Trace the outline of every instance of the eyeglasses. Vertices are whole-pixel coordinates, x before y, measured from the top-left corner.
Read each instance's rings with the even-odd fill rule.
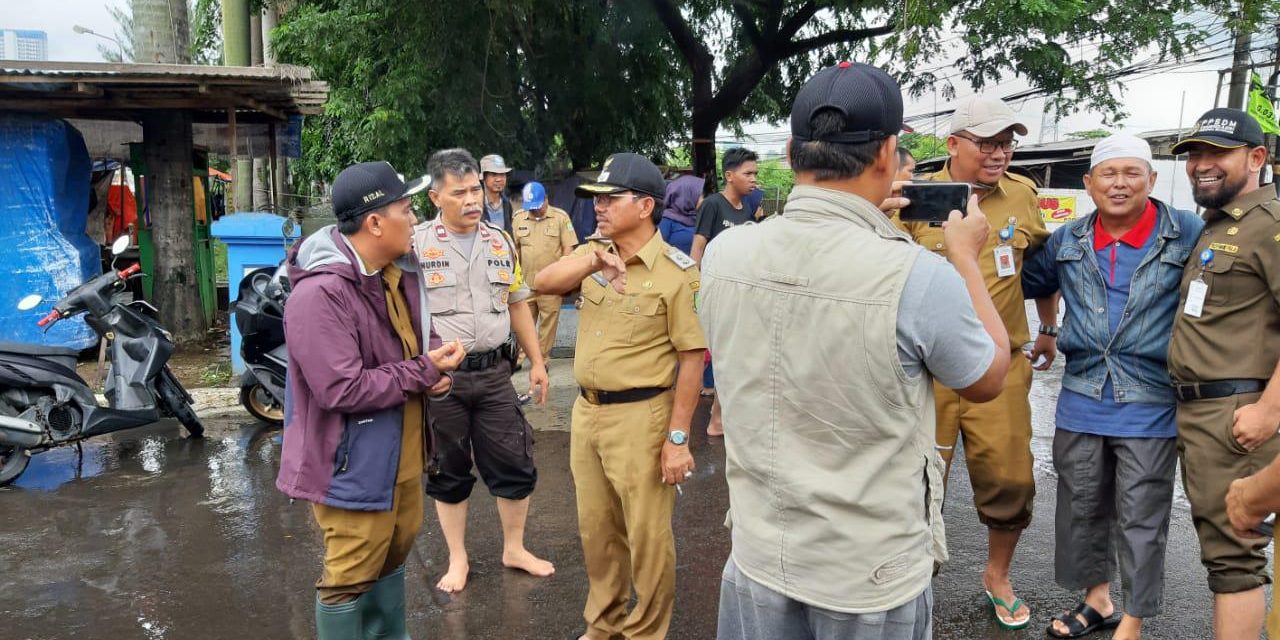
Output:
[[[614,199],[625,197],[629,197],[636,199],[642,197],[640,194],[624,192],[620,193],[606,194],[598,194],[593,197],[594,206],[606,208],[611,204]]]
[[[1012,152],[1018,145],[1018,141],[1014,139],[1001,140],[989,139],[977,139],[962,135],[954,134],[958,138],[964,139],[976,145],[981,153],[988,154],[994,153],[997,148],[1005,152]]]

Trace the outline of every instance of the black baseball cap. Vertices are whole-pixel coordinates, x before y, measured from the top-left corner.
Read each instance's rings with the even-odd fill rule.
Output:
[[[334,214],[340,220],[350,219],[369,211],[421,192],[430,185],[430,176],[423,176],[407,183],[401,175],[386,160],[354,164],[341,171],[334,181],[332,192]]]
[[[883,70],[870,65],[844,61],[820,71],[806,82],[795,98],[790,116],[792,139],[801,142],[813,141],[812,120],[817,113],[825,109],[834,109],[845,115],[846,123],[844,131],[823,136],[822,141],[851,144],[880,140],[900,133],[903,125],[903,105],[901,89],[896,81]]]
[[[666,183],[660,170],[650,161],[640,154],[625,152],[613,154],[606,159],[596,182],[582,184],[575,189],[576,196],[589,198],[598,194],[610,194],[625,191],[634,191],[652,196],[660,202],[665,198]]]
[[[1252,148],[1265,145],[1265,139],[1261,126],[1252,116],[1241,110],[1229,108],[1214,108],[1202,115],[1197,121],[1191,133],[1186,137],[1178,141],[1170,150],[1176,155],[1185,152],[1187,146],[1196,143],[1202,143],[1221,148],[1232,149],[1244,147]]]

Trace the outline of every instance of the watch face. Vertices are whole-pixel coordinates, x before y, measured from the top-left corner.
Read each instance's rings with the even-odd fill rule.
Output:
[[[683,445],[687,440],[687,436],[685,432],[681,431],[672,431],[669,435],[669,440],[674,444],[679,445]]]

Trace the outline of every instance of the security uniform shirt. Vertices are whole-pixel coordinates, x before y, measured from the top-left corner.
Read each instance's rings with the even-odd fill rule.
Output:
[[[477,228],[477,236],[468,253],[462,243],[452,236],[439,220],[419,224],[416,229],[414,245],[426,284],[433,323],[439,335],[446,341],[459,339],[467,353],[482,353],[494,350],[506,342],[511,332],[509,304],[525,300],[531,294],[524,282],[510,241],[501,229],[482,221]]]
[[[514,215],[513,231],[525,283],[535,282],[537,273],[563,256],[566,249],[572,249],[577,243],[577,237],[568,214],[561,209],[548,206],[545,215],[539,218],[522,209]]]
[[[1172,377],[1179,382],[1197,382],[1230,379],[1270,379],[1280,359],[1280,201],[1273,183],[1241,196],[1223,208],[1205,211],[1206,226],[1182,276],[1180,302],[1169,349],[1169,364]],[[1185,313],[1189,285],[1201,276],[1208,287],[1201,314],[1198,318]],[[1213,259],[1206,267],[1200,263],[1200,254],[1206,249],[1213,249]]]
[[[706,349],[706,342],[694,308],[695,295],[700,285],[699,271],[690,257],[667,244],[656,231],[652,238],[626,262],[626,294],[620,294],[609,284],[601,282],[604,278],[588,277],[581,284],[581,304],[574,370],[578,386],[599,391],[620,391],[638,388],[669,387],[675,383],[677,352]],[[601,249],[617,254],[616,246],[601,238],[593,238],[572,253],[576,257]]]

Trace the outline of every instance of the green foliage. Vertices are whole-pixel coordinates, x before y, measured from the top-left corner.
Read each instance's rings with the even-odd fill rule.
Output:
[[[223,65],[222,34],[222,16],[220,0],[189,0],[189,10],[191,35],[190,40],[190,55],[193,64],[204,65]]]
[[[771,201],[784,202],[789,195],[791,189],[794,185],[794,174],[790,167],[780,158],[772,158],[770,159],[762,159],[759,163],[758,181],[759,187],[766,192],[766,200]],[[767,211],[772,210],[771,206],[766,206]]]
[[[679,81],[675,65],[662,48],[663,31],[640,3],[600,3],[527,0],[451,3],[404,0],[304,0],[283,16],[274,41],[282,61],[311,66],[331,87],[325,115],[306,119],[303,157],[294,167],[311,179],[328,180],[350,162],[385,158],[406,174],[422,172],[432,150],[462,145],[477,155],[501,152],[516,167],[534,169],[556,157],[576,168],[597,164],[610,152],[626,149],[661,157],[672,132],[682,130],[688,120],[673,85]]]
[[[935,135],[918,133],[905,133],[899,137],[899,146],[908,150],[917,161],[922,161],[946,155],[947,151],[945,139]]]
[[[1085,130],[1066,133],[1067,138],[1076,140],[1099,139],[1105,138],[1111,135],[1113,133],[1106,129],[1093,129],[1089,130]]]

